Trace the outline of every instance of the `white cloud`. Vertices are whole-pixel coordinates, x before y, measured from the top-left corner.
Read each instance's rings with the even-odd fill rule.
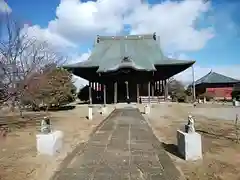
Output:
[[[41,29],[38,27],[34,27],[39,34],[43,34],[52,42],[59,41],[59,39],[64,40],[63,44],[71,45],[82,44],[86,41],[92,40],[97,34],[102,35],[114,35],[120,33],[123,29],[125,24],[129,24],[131,27],[131,34],[142,33],[150,33],[157,32],[157,34],[161,36],[161,46],[165,49],[171,47],[171,51],[180,51],[184,50],[189,51],[198,50],[203,48],[209,39],[211,39],[214,35],[214,30],[210,27],[198,30],[195,26],[195,21],[211,8],[210,3],[204,3],[204,0],[185,0],[177,2],[167,1],[163,3],[150,6],[146,4],[142,4],[142,0],[99,0],[95,2],[91,1],[86,2],[82,2],[78,0],[62,0],[56,10],[56,19],[50,21],[47,29]]]
[[[41,41],[46,41],[50,43],[53,47],[63,48],[70,47],[76,47],[76,45],[70,41],[60,35],[56,33],[52,33],[49,29],[41,29],[40,26],[36,25],[32,26],[25,25],[23,29],[22,30],[23,33],[27,33],[29,38],[33,37]]]
[[[186,0],[184,1],[174,2],[170,1],[166,1],[162,4],[158,4],[152,7],[145,5],[140,6],[134,9],[134,12],[127,18],[127,22],[133,26],[131,34],[147,33],[155,31],[160,36],[161,40],[161,46],[165,49],[171,49],[171,51],[186,51],[199,50],[203,48],[210,38],[211,39],[214,35],[214,30],[210,27],[205,28],[198,30],[196,29],[195,24],[196,20],[202,16],[205,12],[209,11],[210,7],[210,3],[205,3],[201,0]]]
[[[79,62],[86,61],[89,57],[91,53],[91,52],[89,49],[88,52],[84,53],[77,57],[76,56],[76,60],[75,58],[74,61]]]
[[[98,34],[104,34],[108,33],[111,34],[115,34],[121,31],[123,27],[123,16],[128,10],[132,9],[137,2],[138,4],[138,0],[121,0],[123,1],[115,0],[99,0],[95,2],[91,1],[86,2],[82,2],[78,0],[62,0],[57,8],[56,13],[57,18],[49,23],[49,29],[59,33],[60,34],[73,40],[80,40],[88,38],[94,37]]]
[[[0,13],[11,13],[12,11],[12,10],[9,6],[4,0],[0,0]]]

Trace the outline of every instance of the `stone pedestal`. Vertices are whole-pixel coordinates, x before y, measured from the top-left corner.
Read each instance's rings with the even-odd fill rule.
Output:
[[[102,107],[101,109],[101,113],[102,115],[106,115],[107,113],[107,107]]]
[[[63,140],[63,132],[61,131],[55,131],[48,134],[37,134],[36,137],[37,150],[39,154],[51,155],[52,156],[62,148]]]
[[[191,133],[186,133],[180,130],[178,130],[177,133],[177,137],[178,149],[179,153],[183,156],[185,160],[195,160],[202,159],[202,145],[201,136],[200,134],[195,132]]]
[[[237,106],[236,107],[240,106],[240,102],[235,100],[233,102],[233,106]]]
[[[146,114],[150,114],[150,105],[148,104],[144,106],[144,113]]]
[[[204,103],[208,102],[206,101],[206,97],[204,97],[203,102]]]
[[[88,107],[88,119],[91,120],[92,120],[93,116],[92,108],[93,109],[92,107]]]

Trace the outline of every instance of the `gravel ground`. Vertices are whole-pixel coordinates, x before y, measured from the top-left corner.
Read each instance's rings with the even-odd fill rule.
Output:
[[[185,176],[187,180],[240,180],[240,144],[236,144],[236,131],[234,123],[236,113],[240,113],[240,108],[232,107],[228,105],[210,104],[200,104],[194,108],[192,104],[165,103],[158,105],[153,105],[151,112],[146,118],[147,118],[155,134],[162,143],[166,150],[174,161],[176,166],[180,169]],[[184,127],[187,122],[187,118],[190,113],[195,117],[195,127],[198,133],[200,133],[202,137],[203,159],[196,161],[184,161],[179,155],[177,145],[176,134],[177,130]],[[143,110],[142,104],[139,109]]]
[[[11,132],[7,134],[7,136],[0,139],[0,180],[46,180],[50,178],[58,168],[63,159],[80,143],[87,141],[91,132],[108,114],[102,115],[99,112],[99,106],[93,107],[93,120],[89,120],[86,118],[88,114],[88,109],[86,105],[77,105],[75,109],[66,111],[51,112],[50,116],[52,120],[53,128],[57,130],[62,130],[64,134],[64,145],[61,151],[53,157],[38,155],[36,151],[36,139],[35,135],[38,133],[37,130],[36,123],[32,123],[23,127],[15,129]],[[113,106],[108,106],[108,113],[109,113],[113,110]]]

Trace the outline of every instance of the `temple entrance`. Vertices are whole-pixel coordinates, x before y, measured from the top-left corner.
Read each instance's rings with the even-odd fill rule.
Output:
[[[120,103],[127,102],[127,96],[126,85],[124,81],[120,81],[122,82],[118,82],[117,95],[117,101]]]
[[[137,94],[136,94],[137,92],[136,83],[129,81],[131,82],[125,81],[120,81],[119,83],[118,81],[117,87],[118,85],[117,92],[117,102],[121,103],[125,103],[128,102],[128,98],[130,102],[137,102]]]

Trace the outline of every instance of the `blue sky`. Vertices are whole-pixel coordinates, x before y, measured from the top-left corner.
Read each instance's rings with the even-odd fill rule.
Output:
[[[197,60],[197,68],[202,69],[211,69],[215,67],[218,71],[224,71],[226,75],[229,71],[229,67],[240,67],[240,14],[238,9],[240,9],[240,1],[236,0],[212,0],[210,6],[207,11],[198,16],[198,18],[194,20],[194,28],[198,30],[205,28],[213,28],[214,36],[204,43],[203,47],[195,50],[189,50],[186,48],[174,50],[172,53],[178,55],[173,55],[182,58]],[[65,12],[60,4],[60,0],[10,0],[6,0],[7,3],[12,10],[13,15],[18,18],[32,26],[37,25],[39,28],[44,29],[49,27],[49,22],[61,18],[59,14]],[[89,36],[89,40],[83,39],[85,40],[79,39],[73,43],[80,46],[70,51],[80,55],[87,52],[92,47],[93,37],[95,36]],[[154,6],[166,2],[163,0],[148,0],[149,6]],[[68,40],[72,38],[66,30],[60,29],[61,35]],[[123,26],[129,29],[125,31],[125,34],[132,30],[130,25]],[[59,6],[59,9],[58,16],[56,16],[56,11]],[[238,75],[232,72],[232,76],[237,77]],[[157,15],[155,21],[159,21]],[[169,52],[169,48],[166,51],[167,54]],[[225,66],[228,70],[228,71],[224,70]],[[74,17],[74,13],[70,16]],[[80,31],[79,36],[82,35]],[[185,44],[188,41],[187,38]],[[190,41],[189,44],[193,42]],[[205,71],[201,75],[205,73]]]

